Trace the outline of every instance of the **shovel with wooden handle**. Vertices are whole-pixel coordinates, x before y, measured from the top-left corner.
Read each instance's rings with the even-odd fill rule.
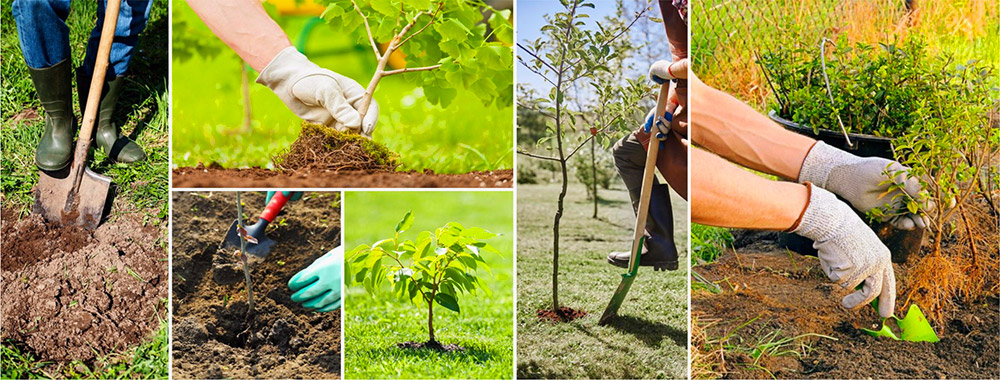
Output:
[[[669,83],[661,85],[657,100],[654,117],[654,126],[650,129],[651,134],[646,159],[634,233],[632,248],[627,272],[622,275],[622,280],[611,300],[598,322],[599,325],[604,325],[610,322],[616,315],[638,273],[640,253],[644,239],[644,234],[649,208],[652,187],[654,180],[654,175],[659,147],[660,144],[656,141],[657,129],[655,125],[660,122],[659,118],[665,113],[669,87]]]
[[[109,62],[110,51],[114,36],[120,7],[120,1],[111,0],[107,3],[102,31],[82,125],[76,144],[72,163],[67,169],[51,172],[40,170],[39,180],[35,190],[35,199],[32,211],[40,214],[51,223],[69,225],[81,225],[87,229],[94,229],[101,221],[111,182],[110,178],[96,173],[86,167],[86,161],[92,138],[105,77]]]

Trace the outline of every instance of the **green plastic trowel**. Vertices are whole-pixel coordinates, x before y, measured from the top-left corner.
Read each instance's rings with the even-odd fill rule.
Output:
[[[880,330],[873,330],[862,328],[863,331],[874,337],[887,337],[895,340],[899,340],[915,342],[938,342],[939,339],[925,316],[916,304],[911,305],[905,317],[901,319],[894,315],[888,318],[883,319]],[[895,319],[899,333],[898,335],[886,322],[890,319]],[[873,302],[872,306],[875,307],[877,300]]]

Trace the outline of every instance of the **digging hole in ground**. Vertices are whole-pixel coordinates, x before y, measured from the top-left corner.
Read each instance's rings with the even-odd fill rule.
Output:
[[[165,226],[151,226],[135,215],[122,215],[101,225],[91,233],[78,227],[65,227],[45,222],[41,216],[34,214],[19,219],[16,211],[3,209],[1,233],[3,258],[0,307],[3,311],[0,330],[5,341],[32,353],[40,360],[61,363],[77,360],[89,363],[102,355],[132,347],[146,339],[159,325],[165,306],[161,301],[167,298],[166,253],[162,239]]]
[[[557,310],[547,309],[539,309],[536,314],[539,319],[553,323],[563,323],[572,321],[584,317],[587,313],[582,310],[573,309],[565,306],[560,306]]]
[[[439,342],[432,340],[433,341],[421,342],[414,342],[412,341],[397,343],[397,348],[418,350],[423,349],[445,352],[456,352],[464,351],[464,348],[456,344],[442,344]]]
[[[398,166],[398,155],[392,152],[388,148],[381,144],[357,134],[337,131],[331,128],[315,124],[303,123],[300,135],[287,151],[273,159],[275,166],[283,171],[293,171],[326,170],[335,172],[345,170],[391,172]]]

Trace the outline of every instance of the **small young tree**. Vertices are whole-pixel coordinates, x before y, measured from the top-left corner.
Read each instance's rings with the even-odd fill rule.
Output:
[[[424,347],[441,348],[435,337],[434,322],[434,303],[459,314],[460,310],[458,299],[461,294],[475,294],[479,289],[489,295],[490,290],[478,274],[480,270],[491,272],[481,254],[488,253],[501,254],[498,250],[486,242],[498,235],[477,227],[467,228],[456,222],[450,222],[434,231],[421,231],[415,240],[403,240],[400,235],[412,227],[414,218],[409,211],[396,226],[393,237],[381,240],[370,245],[361,245],[353,249],[348,256],[354,282],[361,283],[370,294],[374,294],[387,279],[396,295],[417,305],[426,305],[428,312],[428,327],[429,339]]]
[[[646,13],[648,7],[636,12],[629,22],[608,26],[603,23],[597,23],[597,29],[585,29],[583,19],[588,18],[583,8],[595,8],[594,4],[580,0],[561,0],[565,10],[551,15],[546,15],[547,24],[540,29],[545,37],[517,44],[518,48],[525,53],[527,57],[518,57],[519,63],[552,86],[547,96],[536,96],[537,92],[521,89],[522,94],[534,95],[519,99],[519,106],[537,111],[547,119],[547,135],[536,141],[536,145],[548,151],[555,151],[553,156],[520,150],[518,154],[537,159],[555,162],[561,175],[561,187],[553,222],[552,309],[558,313],[559,234],[568,182],[568,170],[567,163],[585,144],[611,127],[624,121],[623,112],[607,117],[607,124],[592,129],[588,126],[584,128],[589,134],[572,149],[566,150],[572,138],[568,133],[576,130],[582,111],[569,108],[569,94],[575,81],[589,82],[598,93],[600,103],[608,106],[598,111],[627,110],[627,114],[632,114],[636,103],[640,100],[642,91],[625,91],[631,89],[641,89],[637,81],[631,81],[623,87],[621,83],[610,84],[597,82],[597,73],[613,71],[609,65],[625,49],[614,49],[616,41],[628,41],[627,34],[630,27]]]
[[[512,104],[513,89],[512,68],[512,56],[513,28],[509,21],[511,11],[494,9],[481,0],[464,1],[442,0],[324,0],[327,7],[321,17],[335,30],[352,34],[361,44],[370,45],[377,68],[366,89],[360,109],[363,117],[382,78],[403,73],[412,73],[405,78],[423,89],[426,99],[433,104],[447,107],[457,94],[454,88],[464,88],[472,91],[486,105],[494,104],[498,107],[506,107]],[[405,55],[407,68],[386,69],[390,57],[397,51]],[[484,12],[490,14],[484,24]],[[384,43],[384,50],[378,43]]]

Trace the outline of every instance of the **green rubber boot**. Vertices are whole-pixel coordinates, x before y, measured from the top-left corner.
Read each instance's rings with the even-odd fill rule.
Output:
[[[117,100],[120,94],[125,81],[123,77],[117,77],[112,80],[107,81],[103,89],[98,109],[98,116],[95,127],[94,138],[98,147],[114,161],[124,163],[132,163],[141,161],[146,158],[146,154],[140,146],[125,135],[121,135],[119,129],[112,119]],[[80,101],[81,113],[85,113],[85,109],[90,87],[91,77],[77,73],[77,80],[78,93]]]
[[[36,150],[35,160],[36,164],[40,169],[48,171],[57,171],[66,167],[71,160],[76,123],[72,109],[72,74],[70,60],[66,59],[48,68],[38,69],[29,68],[29,72],[45,113],[45,127]]]

